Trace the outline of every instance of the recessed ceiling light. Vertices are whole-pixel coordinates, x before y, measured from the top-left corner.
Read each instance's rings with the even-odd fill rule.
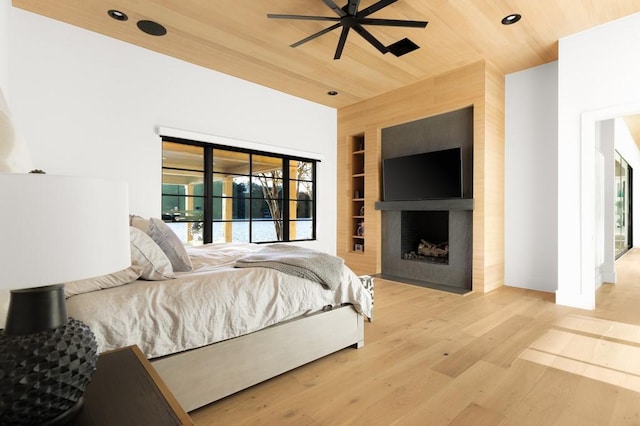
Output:
[[[156,22],[148,20],[141,20],[137,22],[138,28],[142,31],[150,35],[159,36],[164,36],[167,32],[166,28],[160,24]]]
[[[329,92],[328,90],[327,95],[331,96],[335,96],[338,95],[338,92],[333,90],[330,91]]]
[[[110,9],[112,10],[108,10],[108,15],[114,19],[121,21],[125,21],[128,20],[128,16],[124,13],[118,10]]]
[[[522,17],[520,14],[514,13],[515,14],[510,14],[504,17],[501,22],[504,25],[510,25],[515,23],[519,21]]]

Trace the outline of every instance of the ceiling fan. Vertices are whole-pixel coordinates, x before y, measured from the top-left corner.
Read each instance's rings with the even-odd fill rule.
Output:
[[[424,21],[400,20],[368,18],[368,16],[389,5],[398,0],[381,0],[362,10],[358,11],[360,0],[348,0],[347,4],[341,8],[332,0],[321,0],[339,16],[335,17],[317,16],[274,14],[268,14],[266,17],[276,19],[289,19],[306,20],[329,21],[336,22],[335,24],[303,39],[291,44],[290,47],[296,47],[342,26],[342,32],[335,52],[334,59],[339,59],[344,48],[349,31],[351,28],[381,52],[385,54],[389,52],[389,47],[383,44],[368,31],[362,25],[394,26],[403,27],[425,28],[428,22]]]

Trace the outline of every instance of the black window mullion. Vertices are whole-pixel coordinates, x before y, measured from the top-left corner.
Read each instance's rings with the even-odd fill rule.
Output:
[[[162,169],[165,170],[187,171],[202,173],[202,170],[192,169],[187,168],[183,168],[173,167],[163,166]]]
[[[284,157],[283,160],[283,173],[282,192],[283,190],[282,198],[283,202],[282,211],[282,221],[283,237],[283,241],[290,241],[290,183],[289,162],[289,158]]]
[[[317,208],[317,185],[316,172],[317,162],[313,160],[312,165],[312,236],[311,236],[314,241],[316,238]]]
[[[252,233],[254,210],[254,206],[253,199],[254,201],[253,192],[254,185],[253,164],[253,153],[249,153],[249,219],[249,231],[248,229],[249,234],[248,236],[249,242],[253,242],[253,231]]]
[[[210,146],[205,146],[204,149],[204,201],[203,224],[203,243],[211,243],[213,239],[213,158],[213,148]]]

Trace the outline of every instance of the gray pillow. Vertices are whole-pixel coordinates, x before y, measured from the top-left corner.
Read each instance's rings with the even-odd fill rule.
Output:
[[[147,233],[158,245],[168,257],[175,272],[187,272],[193,269],[191,261],[182,242],[172,229],[161,220],[156,218],[150,218]]]
[[[139,229],[131,226],[130,229],[131,255],[132,264],[141,266],[143,269],[141,277],[148,280],[163,280],[176,278],[169,259],[159,246],[155,243],[151,237]]]

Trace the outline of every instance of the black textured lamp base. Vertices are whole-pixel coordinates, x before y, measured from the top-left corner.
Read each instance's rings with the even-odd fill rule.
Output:
[[[71,318],[60,327],[31,334],[21,335],[8,334],[0,330],[0,424],[64,424],[69,422],[82,407],[82,396],[94,372],[97,358],[97,344],[94,336],[89,327],[80,321]]]
[[[46,422],[39,426],[62,426],[71,424],[72,420],[78,415],[82,408],[84,404],[84,397],[80,397],[78,401],[66,411],[57,417]]]

